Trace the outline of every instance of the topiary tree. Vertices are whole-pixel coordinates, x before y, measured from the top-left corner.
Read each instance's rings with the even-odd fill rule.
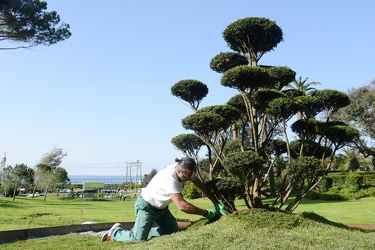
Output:
[[[283,39],[283,33],[281,29],[275,22],[265,18],[250,17],[246,18],[240,19],[234,22],[227,26],[223,33],[223,37],[226,42],[231,49],[244,55],[248,59],[249,65],[257,66],[258,62],[264,54],[274,49]]]
[[[178,82],[171,87],[171,92],[173,96],[175,96],[188,103],[193,110],[194,112],[198,109],[200,104],[202,100],[208,93],[208,87],[203,83],[197,80],[189,79],[185,79],[187,80],[182,80]]]
[[[258,62],[265,53],[274,49],[278,43],[282,41],[282,32],[276,23],[265,18],[245,18],[228,25],[223,33],[223,37],[234,52],[221,53],[212,59],[210,65],[211,69],[222,74],[220,82],[222,86],[236,89],[240,93],[231,98],[225,106],[219,105],[197,109],[194,114],[183,118],[182,123],[184,128],[195,132],[208,147],[212,189],[220,201],[227,205],[229,210],[235,210],[233,196],[228,190],[240,189],[240,193],[249,208],[262,208],[262,195],[269,190],[267,182],[271,183],[272,168],[277,165],[277,172],[281,180],[277,189],[273,188],[276,197],[273,206],[282,209],[292,193],[297,193],[296,197],[284,210],[292,211],[297,207],[302,198],[316,186],[331,166],[335,152],[354,140],[358,135],[358,131],[354,128],[332,121],[332,115],[348,103],[346,96],[340,92],[330,90],[316,91],[310,96],[303,91],[294,89],[284,89],[290,82],[294,81],[296,73],[286,66],[261,66]],[[298,140],[290,142],[286,124],[298,113],[302,116],[292,126],[292,132],[298,136]],[[230,106],[236,110],[237,114],[232,113],[226,106]],[[322,121],[316,117],[323,114],[324,116]],[[226,184],[217,188],[224,179]]]

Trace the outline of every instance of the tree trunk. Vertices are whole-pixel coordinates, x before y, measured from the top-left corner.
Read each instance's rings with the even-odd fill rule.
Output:
[[[261,194],[260,190],[260,186],[259,177],[255,177],[253,189],[253,196],[254,208],[261,208],[262,206]]]
[[[275,197],[276,195],[275,179],[274,175],[273,166],[271,165],[269,172],[270,189],[270,193],[271,197]]]
[[[236,140],[237,138],[238,130],[238,126],[235,122],[232,126],[232,134],[233,140]]]
[[[48,191],[50,184],[48,184],[45,190],[44,198],[43,201],[46,201],[46,199]]]
[[[13,194],[12,201],[15,201],[16,192],[17,188],[17,183],[14,188]]]
[[[32,193],[32,198],[33,200],[36,190],[36,189],[39,183],[39,180],[34,186]]]

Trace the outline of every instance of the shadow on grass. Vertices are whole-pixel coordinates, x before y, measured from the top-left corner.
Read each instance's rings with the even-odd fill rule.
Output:
[[[21,208],[22,209],[26,206],[29,204],[21,202],[17,201],[18,202],[14,201],[11,200],[7,201],[6,201],[0,200],[0,207],[3,208],[8,208],[17,209]]]
[[[355,227],[351,227],[344,224],[331,221],[315,213],[311,212],[302,212],[301,215],[302,216],[313,221],[328,225],[340,228],[351,230],[355,230],[367,233],[373,233],[374,231],[374,230],[359,228]]]

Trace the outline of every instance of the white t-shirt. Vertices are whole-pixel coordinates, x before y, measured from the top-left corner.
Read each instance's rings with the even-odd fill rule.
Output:
[[[151,204],[154,207],[158,209],[163,209],[169,205],[172,201],[169,194],[181,193],[183,188],[183,183],[179,181],[177,177],[175,168],[177,164],[174,164],[167,167],[159,172],[155,175],[147,186],[142,190],[141,194],[144,200]]]

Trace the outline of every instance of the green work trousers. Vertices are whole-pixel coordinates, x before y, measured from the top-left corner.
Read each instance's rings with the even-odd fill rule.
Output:
[[[163,209],[157,209],[144,200],[141,195],[139,195],[135,204],[135,210],[136,220],[134,226],[131,230],[126,230],[120,227],[113,231],[111,237],[113,241],[120,241],[124,242],[129,241],[144,241],[157,236],[174,233],[179,230],[176,220],[167,207]],[[158,227],[153,227],[154,222]]]

